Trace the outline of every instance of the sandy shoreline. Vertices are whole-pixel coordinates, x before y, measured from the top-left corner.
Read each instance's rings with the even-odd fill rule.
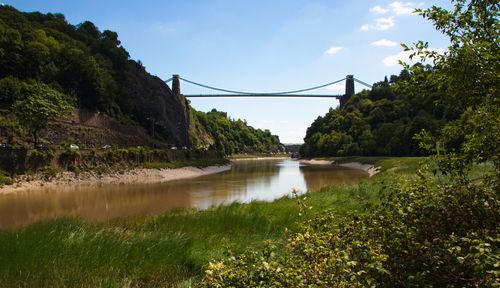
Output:
[[[104,175],[99,175],[90,172],[81,174],[77,176],[71,172],[64,172],[59,174],[54,178],[48,181],[39,179],[30,181],[25,177],[20,178],[12,185],[6,185],[0,188],[0,194],[5,194],[14,193],[20,191],[39,189],[41,187],[48,187],[66,185],[84,185],[89,186],[107,184],[123,184],[146,183],[156,183],[182,179],[192,178],[222,172],[231,169],[231,165],[223,166],[210,166],[205,168],[187,167],[172,169],[153,169],[137,168],[129,171],[118,173],[112,173]]]
[[[368,173],[370,178],[380,172],[380,167],[375,167],[374,165],[368,164],[363,164],[359,162],[351,162],[338,164],[334,161],[328,160],[319,160],[311,159],[309,160],[303,159],[298,161],[301,163],[309,165],[336,165],[349,168],[360,170],[362,170]]]
[[[374,165],[368,164],[364,164],[357,162],[350,162],[346,163],[338,164],[338,166],[346,167],[354,169],[362,170],[368,173],[369,175],[369,177],[371,177],[379,173],[380,171],[380,167],[375,167]]]
[[[299,162],[303,164],[312,165],[333,165],[334,163],[334,161],[326,160],[308,159],[300,159]]]

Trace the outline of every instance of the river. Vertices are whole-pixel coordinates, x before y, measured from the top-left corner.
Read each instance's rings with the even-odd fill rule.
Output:
[[[231,169],[225,172],[189,179],[149,184],[112,184],[93,186],[71,186],[44,188],[39,188],[35,191],[24,191],[0,196],[0,229],[19,227],[45,220],[66,217],[77,217],[90,222],[101,222],[116,218],[156,215],[172,209],[189,207],[205,209],[211,206],[236,202],[246,203],[255,200],[271,201],[291,193],[292,188],[297,188],[302,191],[313,191],[325,186],[353,183],[368,177],[368,173],[359,170],[329,165],[307,165],[288,159],[280,160],[243,160],[235,161]]]

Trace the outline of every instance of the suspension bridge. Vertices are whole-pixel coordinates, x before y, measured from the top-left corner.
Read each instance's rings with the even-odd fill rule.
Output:
[[[344,78],[324,84],[302,89],[288,91],[274,92],[247,92],[224,89],[203,84],[183,78],[176,74],[174,74],[172,78],[165,80],[166,84],[172,82],[172,92],[177,96],[181,95],[187,98],[217,98],[228,97],[232,98],[237,97],[256,97],[254,98],[266,97],[309,98],[335,98],[339,100],[341,108],[345,103],[354,93],[354,83],[356,82],[371,89],[372,86],[356,78],[352,75],[348,75]],[[181,94],[180,85],[181,80],[187,83],[216,92],[208,94]],[[332,85],[345,81],[345,94],[336,95],[330,94],[316,94],[311,92]]]

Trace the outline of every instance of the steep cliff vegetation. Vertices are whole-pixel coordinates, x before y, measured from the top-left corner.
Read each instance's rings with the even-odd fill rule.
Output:
[[[207,113],[195,111],[195,116],[197,120],[215,140],[213,144],[216,150],[226,155],[241,153],[251,153],[274,152],[285,151],[277,135],[272,135],[269,130],[256,129],[247,125],[246,121],[239,119],[235,120],[228,117],[226,113],[214,109]]]
[[[346,103],[343,108],[331,109],[325,116],[317,118],[308,129],[304,139],[305,143],[301,150],[302,155],[308,157],[358,155],[411,156],[425,155],[427,152],[420,147],[414,136],[424,130],[434,134],[448,122],[457,118],[464,109],[443,101],[445,93],[438,89],[437,84],[432,82],[435,77],[432,66],[417,64],[412,69],[412,73],[405,69],[398,75],[392,75],[389,81],[386,77],[383,81],[374,84],[373,89],[369,91],[365,90],[352,96]]]
[[[139,124],[150,130],[152,118],[156,120],[156,136],[168,142],[183,145],[188,144],[188,124],[185,99],[175,96],[162,80],[147,73],[141,64],[130,59],[129,53],[120,45],[117,33],[107,30],[102,32],[92,23],[88,21],[75,26],[69,24],[62,14],[22,13],[9,6],[0,6],[0,13],[0,87],[0,101],[3,107],[7,109],[13,104],[26,96],[21,86],[46,84],[47,88],[66,95],[66,100],[78,108],[102,112],[127,124]]]
[[[75,26],[68,23],[62,14],[21,13],[11,6],[1,5],[0,10],[0,119],[0,143],[21,144],[28,142],[38,143],[38,133],[46,128],[48,122],[66,115],[67,107],[72,106],[81,110],[99,112],[120,121],[125,126],[142,126],[153,139],[147,143],[182,146],[193,146],[197,148],[215,148],[226,154],[245,151],[271,151],[276,149],[277,138],[269,133],[264,133],[251,127],[240,121],[238,125],[223,126],[225,121],[212,121],[213,116],[192,110],[184,97],[174,94],[162,79],[149,74],[139,61],[134,61],[119,41],[117,33],[109,30],[100,31],[94,24],[88,21]],[[28,125],[26,121],[22,121],[26,111],[20,104],[32,103],[34,99],[52,107],[42,114],[47,116]],[[241,133],[244,137],[237,137],[230,133]],[[241,129],[241,131],[231,132],[226,129]],[[57,97],[44,97],[48,95],[57,95]],[[44,92],[38,93],[40,86]],[[120,145],[123,143],[106,143]],[[55,101],[45,101],[50,98]]]

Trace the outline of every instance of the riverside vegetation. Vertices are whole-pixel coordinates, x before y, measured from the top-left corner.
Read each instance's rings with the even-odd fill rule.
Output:
[[[35,224],[20,229],[0,231],[0,287],[20,286],[33,287],[124,287],[163,287],[168,286],[188,287],[200,282],[209,261],[222,261],[227,257],[240,254],[251,247],[262,247],[264,239],[284,243],[287,237],[298,231],[300,223],[323,213],[327,210],[341,218],[357,211],[363,213],[365,205],[377,203],[379,190],[395,175],[408,175],[417,168],[422,159],[416,158],[370,159],[383,168],[384,172],[359,184],[334,188],[326,188],[294,198],[285,197],[270,203],[262,202],[215,207],[202,211],[182,209],[159,216],[117,220],[101,224],[88,224],[76,219],[64,219]],[[300,209],[303,205],[308,206],[304,214]]]

